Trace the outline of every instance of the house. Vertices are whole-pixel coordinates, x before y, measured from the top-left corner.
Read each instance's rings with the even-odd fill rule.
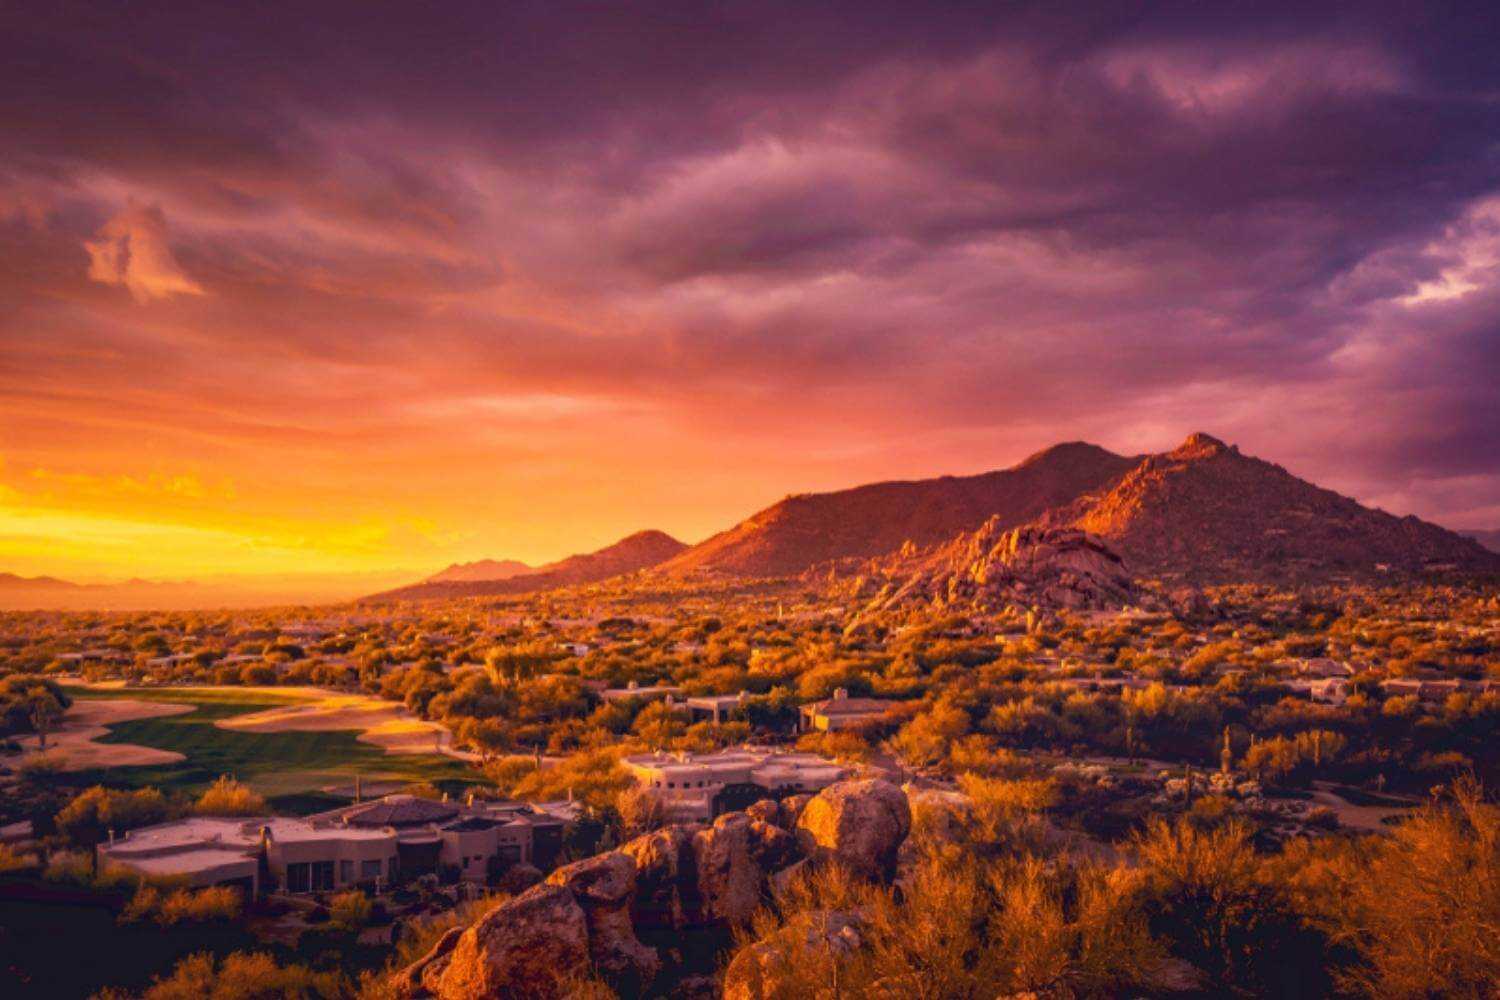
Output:
[[[740,747],[709,754],[661,753],[626,756],[622,762],[641,786],[658,794],[671,821],[703,821],[727,811],[743,808],[762,798],[820,790],[846,777],[848,769],[817,755]]]
[[[1327,677],[1308,682],[1308,692],[1312,700],[1321,703],[1336,705],[1342,705],[1346,703],[1351,690],[1350,682],[1346,678],[1340,677]]]
[[[146,666],[156,668],[171,667],[192,661],[196,658],[196,654],[190,653],[177,653],[146,659]]]
[[[846,688],[837,688],[831,698],[803,705],[799,712],[799,731],[837,731],[885,719],[893,703],[882,699],[858,697],[851,699]]]
[[[573,803],[468,802],[461,804],[397,794],[302,818],[231,818],[195,817],[135,830],[98,847],[99,863],[118,865],[142,874],[181,877],[191,886],[236,885],[253,894],[318,892],[363,885],[377,886],[446,868],[456,869],[460,879],[478,881],[522,861],[550,869],[560,853],[564,828],[578,815]]]
[[[743,706],[749,695],[743,690],[736,695],[725,695],[690,697],[686,699],[685,704],[692,721],[710,721],[715,724],[725,721],[738,709]]]
[[[1319,678],[1352,677],[1356,672],[1355,668],[1349,664],[1326,657],[1319,657],[1299,660],[1296,664],[1296,670],[1303,677]]]
[[[57,657],[58,661],[65,664],[77,665],[111,663],[118,664],[128,663],[132,659],[129,655],[110,648],[92,648],[75,652],[62,654]]]
[[[683,692],[679,686],[661,684],[642,686],[632,680],[623,688],[610,688],[599,692],[601,698],[606,701],[627,701],[637,698],[651,700],[664,697],[669,700]]]
[[[1054,683],[1087,691],[1124,690],[1124,689],[1141,690],[1149,688],[1153,682],[1147,678],[1132,676],[1119,676],[1107,677],[1097,672],[1094,676],[1081,676],[1057,678]],[[1171,689],[1184,689],[1183,685],[1166,685]]]
[[[116,865],[144,875],[182,878],[191,886],[234,885],[253,895],[276,890],[291,892],[321,891],[367,882],[375,884],[395,878],[399,865],[395,833],[385,830],[323,828],[305,820],[272,818],[242,819],[195,817],[132,831],[97,847],[100,866]]]
[[[1414,695],[1425,703],[1441,703],[1455,693],[1481,694],[1493,689],[1493,681],[1468,681],[1452,678],[1393,678],[1382,681],[1380,685],[1383,692],[1389,696],[1407,696]]]

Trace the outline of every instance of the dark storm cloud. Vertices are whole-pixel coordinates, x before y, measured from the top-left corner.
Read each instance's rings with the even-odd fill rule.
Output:
[[[257,370],[263,392],[321,412],[307,366],[359,370],[393,422],[437,398],[500,392],[631,396],[698,426],[823,427],[849,448],[922,438],[933,463],[972,469],[1016,457],[1054,438],[1092,436],[1123,451],[1165,446],[1199,425],[1361,496],[1473,524],[1500,520],[1500,461],[1495,454],[1500,172],[1500,18],[1489,8],[1235,4],[828,4],[245,4],[219,10],[150,3],[12,9],[0,69],[0,222],[10,234],[1,284],[34,325],[79,348],[16,351],[11,381],[69,378],[102,397],[122,377],[169,389],[162,366],[79,362],[100,339],[223,356],[228,370]],[[200,296],[166,293],[141,308],[89,276],[88,243],[132,204],[158,211],[173,262]],[[213,395],[213,369],[172,375],[185,392]],[[0,318],[0,334],[20,345],[28,332]],[[888,475],[909,455],[892,444]]]

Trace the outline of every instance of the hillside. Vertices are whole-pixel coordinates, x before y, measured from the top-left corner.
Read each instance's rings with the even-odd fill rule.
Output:
[[[538,570],[519,560],[504,560],[485,559],[472,562],[453,564],[421,582],[425,583],[456,582],[466,582],[508,579],[537,572]]]
[[[1034,455],[1014,467],[973,476],[879,483],[835,492],[792,496],[686,551],[660,567],[660,572],[677,575],[708,573],[750,577],[796,574],[820,563],[849,558],[866,559],[893,552],[909,541],[920,547],[947,541],[960,532],[972,531],[993,517],[1002,528],[1017,526],[1090,493],[1107,489],[1137,462],[1084,442],[1057,445]]]
[[[596,582],[659,565],[686,549],[685,544],[660,531],[648,530],[633,534],[607,547],[591,553],[574,555],[523,574],[504,579],[460,580],[430,580],[368,596],[362,600],[370,601],[439,599],[528,593]]]
[[[1471,529],[1460,532],[1465,536],[1476,540],[1483,546],[1493,552],[1500,553],[1500,530],[1491,530]]]
[[[1065,523],[1096,535],[1121,554],[1133,574],[1197,580],[1292,580],[1342,574],[1369,576],[1390,572],[1416,572],[1446,569],[1486,572],[1500,570],[1500,558],[1475,541],[1412,516],[1397,517],[1302,480],[1278,465],[1241,454],[1238,449],[1202,433],[1189,436],[1176,450],[1144,459],[1101,498],[1078,502],[1048,516],[1048,523]]]

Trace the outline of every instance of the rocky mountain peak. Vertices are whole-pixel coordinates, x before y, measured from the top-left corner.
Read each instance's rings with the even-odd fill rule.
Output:
[[[1169,457],[1180,460],[1186,460],[1212,458],[1225,454],[1239,454],[1238,447],[1230,445],[1204,432],[1193,432],[1175,449],[1169,453]]]

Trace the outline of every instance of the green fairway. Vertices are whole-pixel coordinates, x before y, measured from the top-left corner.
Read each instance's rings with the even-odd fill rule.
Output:
[[[394,755],[357,740],[355,731],[254,733],[223,729],[213,725],[217,720],[303,700],[293,696],[280,696],[260,691],[202,690],[188,688],[108,689],[70,688],[68,693],[76,698],[124,698],[192,704],[196,710],[182,715],[115,723],[98,742],[147,746],[180,753],[187,759],[173,764],[124,767],[74,774],[81,781],[132,787],[151,786],[197,792],[225,773],[235,776],[269,797],[299,796],[333,784],[348,784],[356,773],[371,780],[452,782],[475,781],[478,775],[463,762],[434,755]]]

